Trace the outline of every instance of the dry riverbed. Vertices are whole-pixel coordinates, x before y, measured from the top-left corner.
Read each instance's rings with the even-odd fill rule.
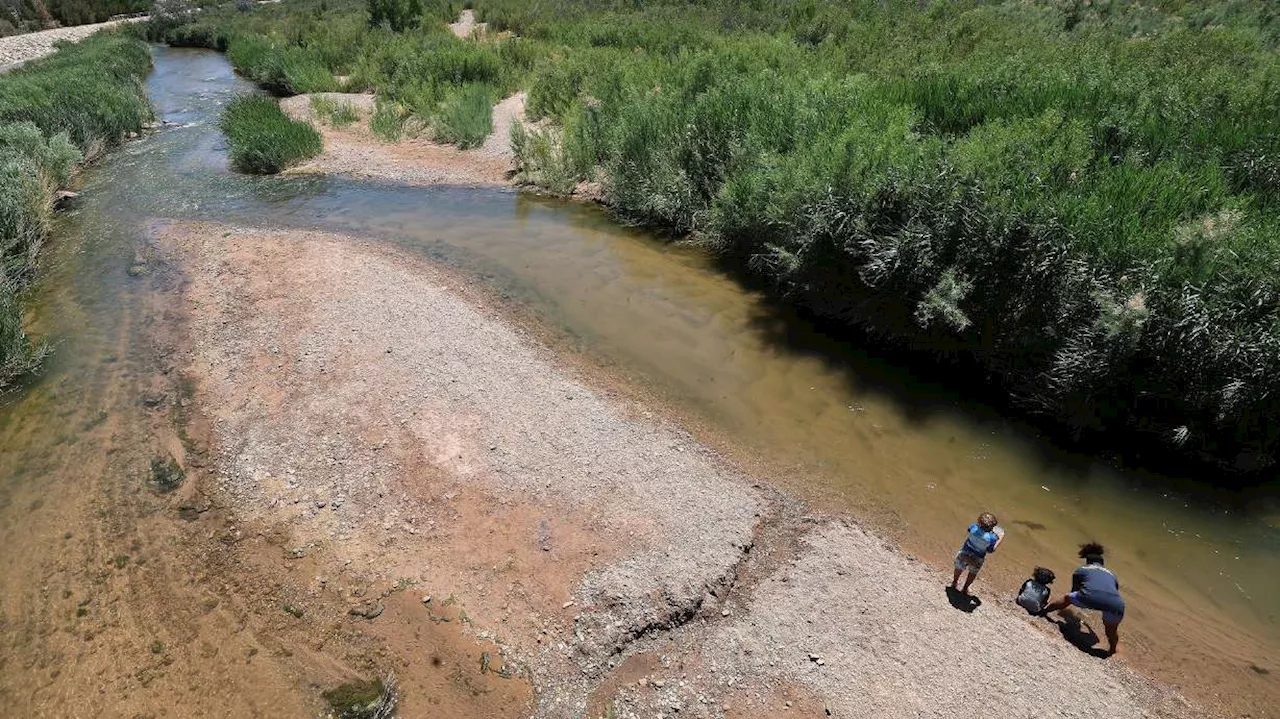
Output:
[[[188,223],[159,225],[154,239],[169,263],[180,270],[181,342],[175,360],[192,384],[193,433],[207,438],[205,491],[223,515],[194,520],[193,531],[234,535],[227,555],[258,557],[256,571],[301,611],[296,632],[333,636],[333,645],[364,658],[366,672],[399,675],[403,716],[425,716],[434,701],[473,701],[487,713],[554,717],[751,716],[1026,716],[1133,717],[1201,715],[1180,698],[1113,662],[1087,656],[998,596],[973,613],[960,613],[948,602],[942,574],[919,564],[845,518],[820,515],[718,456],[646,403],[546,347],[535,326],[450,271],[391,249],[337,236]],[[432,670],[441,654],[453,659],[449,673]]]

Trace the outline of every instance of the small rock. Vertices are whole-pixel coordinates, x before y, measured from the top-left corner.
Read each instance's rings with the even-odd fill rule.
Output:
[[[327,502],[323,500],[317,500],[315,503],[316,508],[321,509],[327,506]]]
[[[424,605],[426,604],[430,604],[432,600],[432,595],[428,594],[424,596],[423,596],[422,600],[421,600]]]
[[[385,608],[383,604],[379,602],[370,602],[354,607],[349,610],[349,615],[360,617],[371,620],[381,615]]]
[[[823,666],[826,662],[821,658],[818,659],[814,662],[819,666]]]
[[[572,600],[566,602],[562,605],[562,609],[566,609],[575,605],[575,602]]]
[[[652,681],[652,685],[656,688],[663,688],[665,685],[665,679],[656,679]]]
[[[726,617],[730,616],[730,611],[727,609],[723,610],[722,609],[721,615],[722,617]]]

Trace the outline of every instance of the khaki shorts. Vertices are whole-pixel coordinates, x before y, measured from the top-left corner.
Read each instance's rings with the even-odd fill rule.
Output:
[[[954,565],[956,569],[962,571],[966,570],[976,576],[982,568],[985,558],[979,556],[968,554],[960,551],[956,556]]]

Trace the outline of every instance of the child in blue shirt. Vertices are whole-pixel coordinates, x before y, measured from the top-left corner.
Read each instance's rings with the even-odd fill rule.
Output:
[[[951,588],[956,590],[961,574],[968,570],[968,575],[960,592],[967,594],[970,586],[976,578],[982,567],[986,556],[995,551],[1002,540],[1004,532],[998,525],[997,518],[989,512],[984,512],[977,518],[977,522],[969,526],[967,538],[955,558],[955,570]]]

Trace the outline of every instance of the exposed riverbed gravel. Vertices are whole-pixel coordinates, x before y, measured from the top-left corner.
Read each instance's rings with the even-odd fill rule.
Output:
[[[183,269],[190,330],[187,369],[214,437],[219,493],[239,517],[289,533],[289,552],[314,558],[322,575],[356,567],[383,582],[413,582],[428,609],[446,598],[465,610],[467,632],[498,642],[498,654],[534,683],[533,717],[774,716],[793,709],[800,716],[954,717],[965,716],[1163,717],[1205,715],[1171,692],[1128,671],[1122,660],[1100,660],[1076,649],[1002,597],[991,596],[973,613],[956,611],[942,587],[950,575],[928,569],[845,518],[820,516],[730,464],[642,403],[617,396],[598,378],[582,375],[514,317],[453,273],[398,251],[321,233],[175,224],[160,230],[160,244]],[[409,621],[389,609],[372,622]],[[338,590],[322,581],[312,587],[320,596]]]

